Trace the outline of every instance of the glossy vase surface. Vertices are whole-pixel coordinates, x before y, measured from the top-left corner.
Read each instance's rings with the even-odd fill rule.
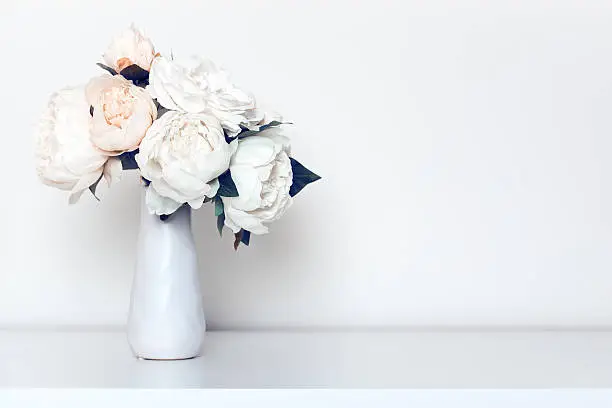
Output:
[[[191,227],[191,210],[189,206],[183,206],[165,220],[148,212],[143,192],[138,240],[136,266],[131,295],[131,301],[127,329],[128,340],[135,357],[154,360],[173,360],[193,358],[200,355],[205,331],[205,320],[203,310],[196,249]]]

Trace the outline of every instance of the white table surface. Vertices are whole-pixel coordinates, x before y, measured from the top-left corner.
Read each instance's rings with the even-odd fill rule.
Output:
[[[604,331],[508,331],[368,332],[211,332],[206,335],[204,354],[201,358],[175,362],[140,361],[133,358],[122,331],[34,330],[0,330],[0,388],[215,388],[327,388],[494,389],[554,388],[559,389],[612,388],[612,332]]]

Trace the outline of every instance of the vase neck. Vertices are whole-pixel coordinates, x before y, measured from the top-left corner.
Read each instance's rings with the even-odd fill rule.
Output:
[[[160,226],[164,225],[169,226],[177,226],[184,227],[186,226],[190,228],[191,224],[191,207],[188,205],[184,205],[178,208],[174,213],[169,215],[165,220],[161,220],[160,215],[151,214],[146,204],[146,188],[150,187],[145,187],[141,195],[141,223],[144,225]]]

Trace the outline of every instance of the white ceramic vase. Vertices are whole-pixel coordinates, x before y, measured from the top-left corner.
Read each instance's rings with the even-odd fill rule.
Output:
[[[138,242],[136,268],[133,283],[127,330],[128,340],[135,356],[143,359],[160,360],[176,360],[197,357],[201,352],[205,326],[195,244],[191,228],[191,209],[187,206],[182,207],[164,221],[158,216],[149,214],[143,192],[141,202],[141,221]]]

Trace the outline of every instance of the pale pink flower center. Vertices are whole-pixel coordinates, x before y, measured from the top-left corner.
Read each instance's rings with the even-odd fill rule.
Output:
[[[102,97],[102,107],[105,119],[108,124],[114,126],[121,128],[121,127],[125,120],[129,119],[132,114],[136,100],[131,94],[128,87],[112,87],[104,90]]]
[[[116,61],[117,67],[117,72],[121,72],[121,71],[129,66],[133,65],[133,63],[129,58],[123,57]]]

